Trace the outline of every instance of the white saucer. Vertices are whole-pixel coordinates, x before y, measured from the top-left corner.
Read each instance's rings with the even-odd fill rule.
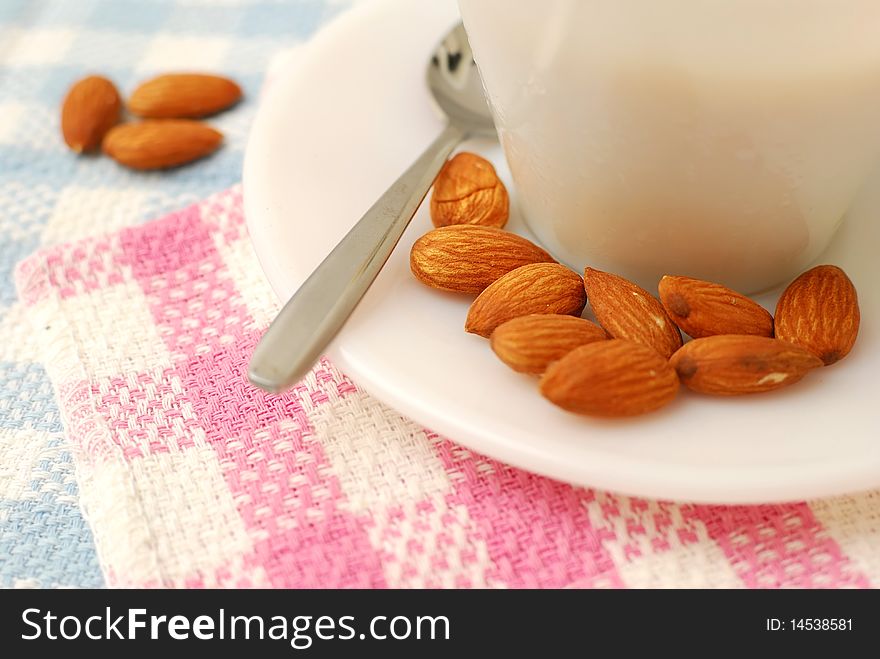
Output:
[[[717,503],[752,503],[813,498],[880,486],[880,212],[880,185],[873,185],[847,221],[823,262],[837,263],[846,269],[860,290],[863,316],[860,340],[847,360],[814,374],[797,386],[769,395],[731,400],[706,398],[684,392],[673,405],[657,414],[627,421],[599,421],[568,415],[541,398],[532,379],[514,374],[496,359],[485,341],[462,331],[470,299],[431,291],[415,281],[408,271],[408,252],[414,240],[432,227],[425,207],[420,210],[391,260],[328,354],[334,362],[373,395],[422,424],[474,450],[514,465],[573,483],[647,497]],[[442,129],[423,82],[425,62],[438,41],[458,18],[455,1],[378,0],[357,6],[324,29],[288,68],[280,72],[254,123],[246,158],[244,175],[245,209],[254,245],[271,284],[281,299],[287,299],[346,231]],[[472,142],[462,146],[491,158],[510,189],[509,173],[496,143]],[[509,228],[524,233],[522,221],[515,215]],[[774,297],[760,300],[773,309]]]

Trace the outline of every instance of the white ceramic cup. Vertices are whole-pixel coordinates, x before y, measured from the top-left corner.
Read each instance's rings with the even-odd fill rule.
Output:
[[[747,293],[764,290],[791,278],[816,258],[827,245],[880,155],[880,1],[870,0],[458,0],[525,219],[540,241],[561,260],[578,269],[586,265],[623,274],[653,291],[662,274],[682,274],[721,282]]]

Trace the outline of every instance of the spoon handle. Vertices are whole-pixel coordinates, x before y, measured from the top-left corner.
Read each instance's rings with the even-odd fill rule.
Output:
[[[282,392],[300,381],[324,352],[331,341],[340,330],[386,262],[452,150],[466,135],[463,130],[450,124],[407,171],[382,195],[315,270],[286,304],[267,330],[254,352],[250,362],[248,376],[252,384],[273,393]]]

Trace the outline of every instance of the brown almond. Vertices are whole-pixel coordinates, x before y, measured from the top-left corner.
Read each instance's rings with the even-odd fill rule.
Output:
[[[682,337],[678,328],[669,317],[660,302],[645,290],[620,276],[590,268],[586,268],[584,278],[586,293],[592,309],[599,323],[615,338],[624,339],[649,346],[668,359],[682,344]]]
[[[714,395],[729,396],[764,392],[781,388],[798,382],[811,370],[821,366],[822,362],[813,354],[788,342],[773,338],[744,335],[717,335],[690,341],[674,354],[670,362],[677,372],[682,383],[694,391]]]
[[[754,301],[739,293],[719,284],[687,277],[666,275],[662,278],[658,287],[660,299],[671,320],[683,331],[694,338],[723,334],[744,334],[773,337],[773,318],[770,313]]]
[[[555,261],[548,253],[525,238],[496,228],[472,225],[454,225],[433,230],[418,239],[413,245],[410,256],[410,265],[413,275],[424,284],[437,289],[467,293],[479,293],[500,277],[517,268],[532,263]]]
[[[673,400],[679,388],[679,380],[674,370],[665,359],[650,347],[629,341],[616,339],[592,343],[576,349],[548,367],[540,382],[541,393],[552,402],[565,410],[579,414],[608,417],[632,416],[657,410]]]
[[[582,279],[575,273],[563,266],[555,263],[538,263],[523,266],[512,271],[498,279],[484,290],[471,305],[465,326],[465,330],[488,338],[498,326],[516,317],[532,314],[559,314],[579,316],[585,304],[585,298]]]
[[[433,223],[438,227],[462,224],[472,224],[502,228],[509,218],[509,199],[507,191],[490,162],[473,153],[463,152],[455,156],[446,163],[434,182],[433,191],[430,203],[430,212]]]
[[[199,118],[219,112],[237,103],[242,98],[242,91],[238,84],[225,77],[208,74],[179,73],[161,75],[145,82],[137,87],[129,99],[127,105],[130,113],[146,118]]]
[[[492,333],[490,339],[492,349],[499,358],[512,369],[518,372],[538,375],[542,374],[551,363],[557,361],[576,348],[587,344],[607,339],[605,331],[597,325],[585,319],[573,316],[552,314],[533,314],[512,319],[498,326]]]
[[[830,265],[820,265],[802,274],[789,285],[780,298],[776,308],[776,336],[806,349],[820,358],[825,365],[830,365],[844,358],[851,350],[857,338],[860,324],[860,313],[857,292],[852,282],[841,268]]]
[[[119,120],[122,104],[120,96],[114,84],[105,77],[93,75],[82,79],[73,84],[67,93],[62,105],[61,125],[63,138],[68,146],[76,153],[88,152],[98,149],[105,135]]]
[[[184,164],[208,155],[219,147],[223,138],[221,133],[202,123],[190,120],[148,120],[141,122],[120,125],[111,130],[104,139],[103,146],[104,152],[121,164],[139,170],[168,168]]]

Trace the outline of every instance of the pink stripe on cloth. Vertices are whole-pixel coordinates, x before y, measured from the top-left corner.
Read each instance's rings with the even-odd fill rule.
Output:
[[[704,522],[710,537],[717,541],[746,585],[755,588],[772,588],[869,587],[869,580],[847,557],[818,521],[807,504],[789,504],[774,506],[696,506],[688,513]]]
[[[579,489],[489,460],[446,441],[438,443],[438,450],[447,469],[459,476],[450,500],[466,506],[481,538],[486,542],[491,565],[486,576],[488,582],[528,588],[544,587],[559,588],[577,584],[582,588],[600,582],[606,586],[622,586],[613,562],[603,547],[603,539],[591,526]]]
[[[872,560],[861,554],[852,559],[807,505],[757,508],[700,507],[644,501],[571,487],[479,456],[410,422],[378,403],[324,360],[292,391],[276,397],[249,387],[245,375],[248,358],[264,326],[277,308],[248,242],[237,187],[160,220],[103,237],[46,249],[18,265],[16,283],[44,347],[46,367],[57,393],[67,432],[76,448],[81,493],[110,586],[439,587],[677,587],[683,560],[705,571],[689,577],[689,585],[800,586],[867,586],[878,577],[862,568]]]

